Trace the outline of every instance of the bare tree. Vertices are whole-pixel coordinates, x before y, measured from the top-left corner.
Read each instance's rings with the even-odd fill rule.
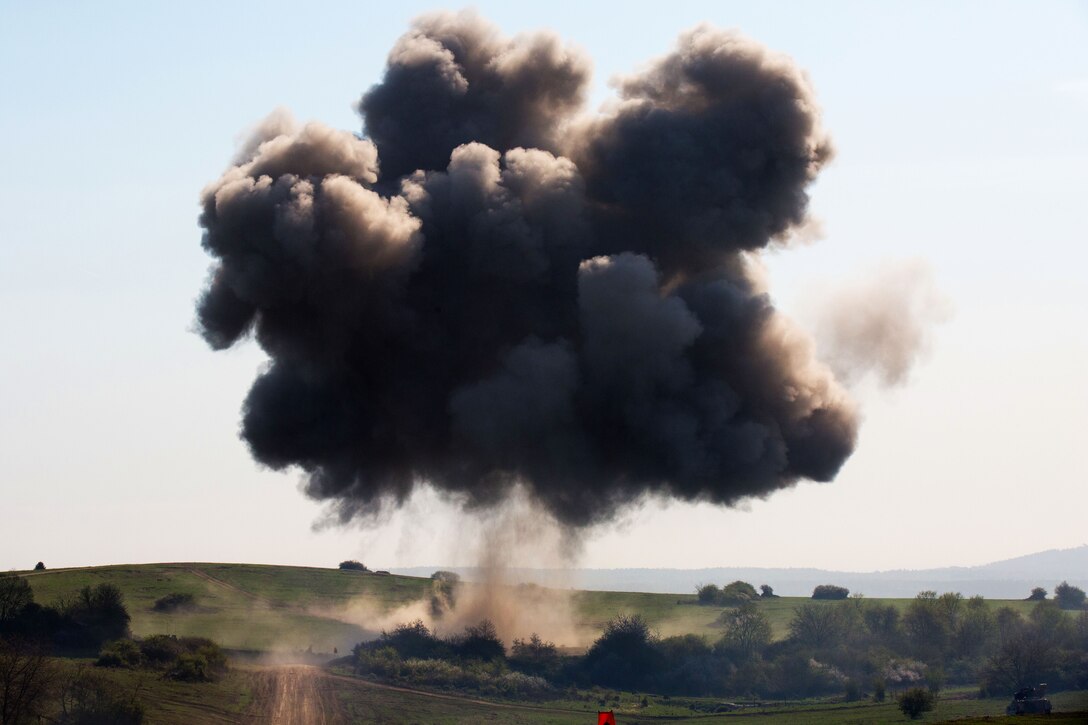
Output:
[[[14,724],[43,714],[43,709],[52,696],[57,680],[57,671],[44,646],[36,642],[18,638],[2,638],[0,642],[0,722]]]

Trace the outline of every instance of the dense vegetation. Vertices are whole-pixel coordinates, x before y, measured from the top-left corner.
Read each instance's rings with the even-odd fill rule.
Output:
[[[905,712],[922,713],[934,694],[947,685],[970,685],[992,695],[1005,695],[1025,685],[1046,681],[1055,689],[1088,687],[1088,611],[1068,617],[1054,600],[1038,601],[1027,618],[1010,608],[991,609],[981,597],[965,598],[958,593],[921,592],[902,612],[896,606],[855,597],[835,602],[809,602],[795,608],[787,639],[776,641],[758,598],[721,612],[721,635],[714,641],[692,634],[660,638],[641,616],[615,616],[584,655],[562,657],[555,646],[533,634],[528,640],[516,640],[508,653],[488,621],[467,629],[459,637],[440,639],[421,622],[401,625],[354,649],[353,665],[357,673],[445,688],[472,689],[491,694],[541,697],[573,687],[599,687],[682,696],[722,696],[788,699],[839,694],[851,701],[866,697],[882,702],[890,689]]]
[[[226,657],[219,647],[209,639],[158,635],[136,640],[129,637],[130,617],[119,588],[109,583],[87,586],[47,607],[36,602],[29,583],[19,576],[0,576],[0,722],[5,725],[44,720],[70,725],[110,724],[133,725],[143,722],[145,710],[134,692],[80,666],[73,671],[61,665],[54,655],[83,656],[97,651],[98,667],[156,670],[163,678],[186,682],[207,682],[219,678],[226,670]],[[165,597],[167,612],[192,601],[191,595]]]

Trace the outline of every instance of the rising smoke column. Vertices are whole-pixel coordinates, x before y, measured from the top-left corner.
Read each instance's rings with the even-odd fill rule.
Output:
[[[475,507],[500,503],[519,485],[564,525],[586,526],[609,518],[646,493],[729,504],[808,480],[832,479],[854,447],[858,421],[852,404],[802,332],[775,310],[748,256],[806,223],[807,187],[832,152],[805,77],[791,62],[734,33],[700,27],[681,36],[675,51],[619,84],[620,101],[604,116],[580,117],[590,66],[582,55],[545,32],[508,40],[474,14],[427,15],[390,52],[385,78],[361,98],[365,138],[312,123],[299,126],[279,112],[261,124],[227,171],[202,193],[203,246],[216,261],[196,311],[202,336],[217,350],[253,336],[271,358],[243,403],[242,435],[257,460],[274,468],[301,467],[309,496],[329,502],[343,521],[407,499],[417,485],[428,484]]]

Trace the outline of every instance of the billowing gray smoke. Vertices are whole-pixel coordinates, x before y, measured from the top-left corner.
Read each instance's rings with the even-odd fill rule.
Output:
[[[736,34],[702,26],[680,37],[677,50],[619,84],[620,100],[601,116],[580,116],[590,72],[588,60],[547,33],[506,40],[472,13],[423,17],[394,47],[384,79],[363,96],[364,139],[314,123],[298,127],[282,112],[263,122],[227,172],[202,193],[203,246],[217,261],[197,309],[201,334],[217,350],[253,335],[272,360],[245,398],[242,433],[257,460],[274,468],[301,467],[309,496],[330,501],[343,520],[404,500],[421,483],[458,497],[470,506],[495,504],[520,484],[564,525],[592,525],[648,493],[728,504],[806,480],[831,480],[853,449],[857,424],[854,408],[827,368],[815,360],[809,339],[774,309],[747,254],[783,239],[806,221],[806,188],[832,153],[806,79],[791,62]]]

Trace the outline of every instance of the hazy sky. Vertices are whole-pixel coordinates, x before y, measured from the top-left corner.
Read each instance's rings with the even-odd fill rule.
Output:
[[[1084,296],[1088,170],[1088,3],[734,3],[673,1],[666,3],[479,3],[475,7],[509,34],[547,27],[586,50],[595,61],[594,106],[609,98],[608,79],[669,50],[679,32],[701,21],[734,28],[794,58],[810,75],[839,155],[813,188],[812,210],[826,229],[822,241],[766,256],[772,294],[782,308],[808,325],[826,290],[903,260],[925,260],[950,304],[952,317],[935,330],[932,349],[905,387],[887,391],[867,380],[856,389],[865,417],[858,449],[833,484],[805,484],[739,511],[651,502],[615,527],[590,533],[578,563],[585,566],[813,566],[860,570],[982,563],[1042,549],[1084,544],[1088,437],[1088,308]],[[237,436],[240,404],[264,358],[254,343],[214,355],[193,331],[193,303],[211,263],[199,246],[197,194],[229,162],[239,134],[277,106],[343,129],[361,128],[351,104],[380,77],[386,52],[414,15],[444,6],[415,3],[31,3],[0,3],[0,568],[189,560],[331,565],[350,556],[377,567],[470,563],[475,524],[426,495],[380,526],[312,530],[323,510],[297,491],[298,474],[259,470]]]

